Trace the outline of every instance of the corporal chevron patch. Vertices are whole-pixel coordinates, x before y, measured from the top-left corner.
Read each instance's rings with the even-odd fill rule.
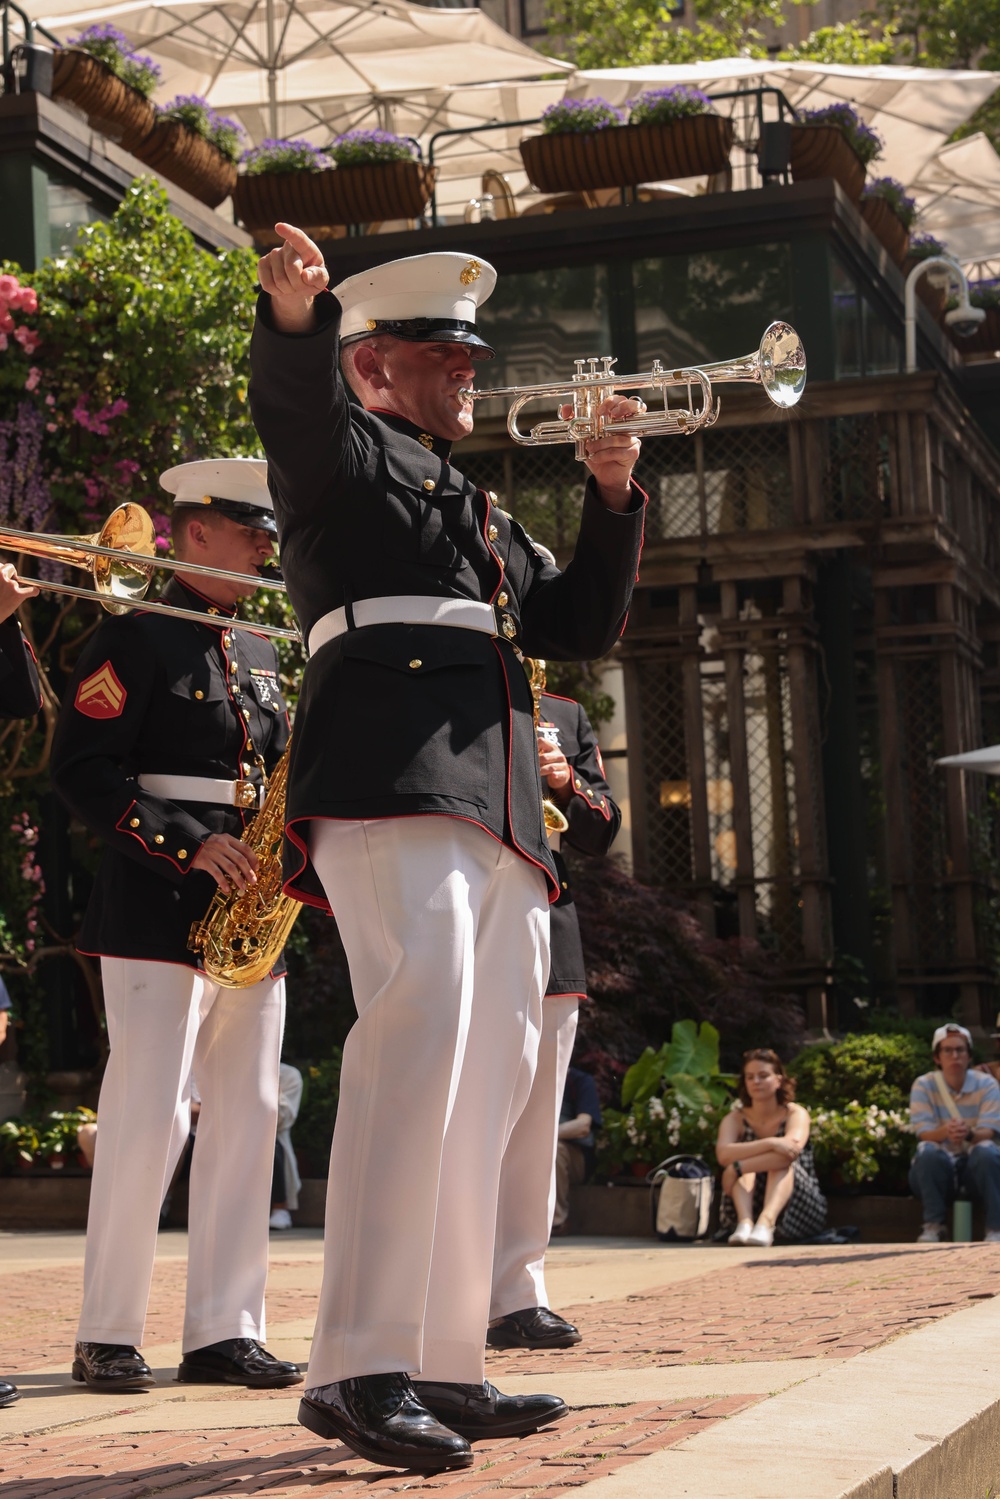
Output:
[[[117,676],[109,659],[79,685],[74,702],[75,708],[84,715],[94,719],[108,719],[120,716],[124,708],[127,693]]]

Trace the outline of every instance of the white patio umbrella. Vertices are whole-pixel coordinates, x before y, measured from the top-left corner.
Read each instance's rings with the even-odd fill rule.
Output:
[[[318,109],[322,102],[350,97],[393,95],[479,83],[537,78],[543,73],[571,71],[567,65],[545,57],[516,39],[476,9],[439,9],[413,4],[406,0],[125,0],[82,8],[78,0],[38,0],[32,18],[63,38],[92,23],[109,22],[118,27],[138,50],[148,51],[164,69],[159,100],[178,94],[200,94],[220,110],[255,113],[270,135],[288,134],[284,112],[296,106]]]
[[[965,265],[980,265],[1000,258],[1000,158],[989,139],[981,132],[942,147],[909,187],[919,207],[919,226],[944,242],[952,255]]]

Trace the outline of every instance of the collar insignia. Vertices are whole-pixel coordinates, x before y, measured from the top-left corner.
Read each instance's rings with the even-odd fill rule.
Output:
[[[417,440],[426,450],[433,450],[434,442],[434,438],[429,434],[425,432],[421,432],[418,436]]]

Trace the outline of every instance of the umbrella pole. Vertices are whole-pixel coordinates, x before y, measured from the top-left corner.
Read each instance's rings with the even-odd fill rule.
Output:
[[[274,0],[266,0],[266,19],[268,66],[268,101],[269,127],[272,139],[277,139],[278,132],[277,76],[276,72]]]

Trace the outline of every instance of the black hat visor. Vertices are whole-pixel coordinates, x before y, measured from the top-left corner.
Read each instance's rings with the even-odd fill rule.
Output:
[[[344,337],[342,343],[347,344],[383,333],[406,341],[419,342],[452,342],[469,345],[484,352],[485,357],[492,359],[497,352],[478,333],[474,324],[465,320],[438,318],[416,318],[403,320],[373,319],[375,326]]]
[[[242,525],[263,531],[271,538],[277,538],[277,527],[273,511],[247,502],[207,496],[197,499],[187,500],[181,499],[175,500],[174,507],[209,508]]]

